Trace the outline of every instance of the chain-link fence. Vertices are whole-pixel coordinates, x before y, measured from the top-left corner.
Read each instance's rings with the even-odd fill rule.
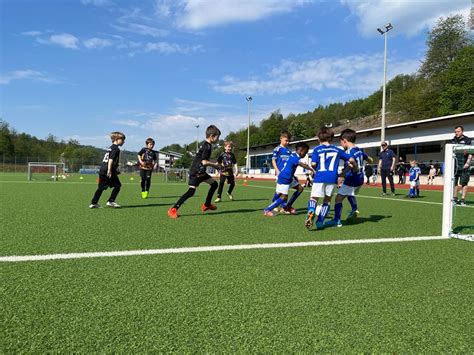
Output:
[[[80,158],[74,159],[64,159],[56,158],[53,156],[29,156],[25,157],[15,156],[10,156],[2,155],[0,158],[0,172],[10,172],[23,173],[27,174],[28,168],[28,163],[34,162],[53,163],[64,163],[66,168],[66,172],[71,173],[78,173],[82,169],[94,166],[100,166],[100,160],[96,159],[84,159]],[[124,172],[134,172],[138,170],[138,165],[128,165],[125,159],[121,158],[120,163],[120,170]]]

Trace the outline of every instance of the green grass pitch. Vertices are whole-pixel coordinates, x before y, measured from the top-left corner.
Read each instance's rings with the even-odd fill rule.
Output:
[[[429,241],[311,247],[284,249],[266,249],[10,263],[1,263],[1,291],[2,327],[1,352],[243,352],[473,352],[474,243],[456,240]],[[171,221],[165,212],[187,188],[181,183],[165,184],[161,176],[154,176],[149,200],[141,200],[138,176],[122,175],[123,188],[117,200],[124,208],[88,210],[88,205],[96,187],[95,176],[76,176],[54,183],[42,179],[27,183],[25,174],[0,174],[1,234],[1,256],[248,244],[441,235],[441,192],[424,191],[418,200],[405,199],[406,190],[399,190],[396,197],[378,198],[379,189],[364,188],[358,200],[361,217],[354,223],[318,231],[307,231],[304,226],[304,212],[309,193],[305,192],[297,202],[298,216],[263,217],[262,211],[273,195],[274,183],[252,180],[247,188],[238,183],[232,202],[224,197],[216,212],[202,213],[199,208],[207,192],[207,186],[201,186],[195,196],[180,208],[181,219]],[[471,194],[468,208],[456,208],[455,225],[459,231],[473,233],[474,208]],[[100,199],[103,206],[110,193],[108,189]],[[343,215],[349,211],[345,201]]]

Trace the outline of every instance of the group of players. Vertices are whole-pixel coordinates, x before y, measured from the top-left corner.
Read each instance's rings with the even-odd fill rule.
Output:
[[[351,206],[348,218],[356,218],[359,214],[356,197],[360,188],[364,183],[363,161],[373,162],[371,158],[355,145],[356,139],[356,131],[349,129],[342,130],[339,138],[340,147],[333,146],[334,133],[331,128],[322,127],[317,134],[320,145],[314,148],[310,165],[301,161],[308,154],[309,146],[304,142],[297,143],[293,153],[288,147],[291,136],[287,131],[280,134],[280,144],[273,152],[272,163],[277,175],[276,191],[270,204],[264,210],[264,216],[274,217],[278,211],[287,214],[298,214],[292,206],[305,188],[300,184],[295,175],[297,167],[301,166],[313,174],[313,182],[304,226],[312,229],[316,215],[316,229],[322,229],[328,226],[342,226],[341,219],[344,199],[347,198]],[[224,152],[218,157],[217,162],[211,162],[212,145],[218,141],[221,133],[217,126],[211,125],[206,130],[206,138],[193,160],[189,172],[188,189],[167,212],[169,218],[179,218],[178,210],[186,200],[194,195],[198,186],[204,182],[210,185],[205,201],[201,207],[201,211],[216,210],[217,206],[211,202],[215,192],[219,187],[216,202],[221,201],[224,184],[227,180],[229,186],[227,194],[229,199],[233,199],[232,192],[235,186],[235,177],[238,173],[235,155],[232,152],[232,142],[224,141]],[[118,168],[120,149],[126,138],[122,132],[113,132],[111,136],[112,144],[105,155],[100,168],[98,187],[88,208],[99,208],[98,202],[103,191],[110,186],[113,190],[106,205],[115,208],[121,207],[115,201],[121,187]],[[156,153],[153,149],[155,144],[154,139],[148,138],[145,146],[138,154],[141,180],[142,198],[147,199],[151,183],[151,174],[157,163]],[[335,197],[334,219],[324,222],[329,212],[333,194],[340,178],[344,180]],[[206,172],[209,166],[220,171],[220,185]],[[341,159],[345,163],[342,171],[338,168]],[[290,188],[295,190],[290,199],[288,199]]]
[[[280,144],[273,152],[272,162],[278,176],[276,191],[271,204],[264,209],[264,215],[273,217],[278,209],[288,214],[296,214],[296,210],[292,206],[303,190],[295,174],[298,165],[313,173],[313,182],[305,222],[305,226],[309,229],[313,228],[314,220],[317,214],[316,229],[322,229],[329,226],[342,226],[341,219],[344,199],[347,198],[351,206],[351,210],[348,215],[349,219],[356,218],[359,214],[356,196],[364,182],[364,174],[363,169],[364,161],[373,162],[371,158],[355,145],[356,139],[356,132],[351,129],[344,129],[340,135],[340,147],[333,146],[334,133],[331,128],[324,127],[319,130],[317,136],[320,144],[313,149],[310,166],[300,160],[308,154],[309,146],[303,142],[297,143],[295,147],[296,152],[292,153],[287,147],[290,139],[289,132],[283,132],[280,136]],[[329,212],[332,198],[340,178],[344,179],[335,198],[334,217],[331,221],[324,222]],[[344,163],[343,171],[339,171],[339,163],[341,159]],[[290,187],[296,190],[288,201]],[[322,203],[318,206],[320,199]]]

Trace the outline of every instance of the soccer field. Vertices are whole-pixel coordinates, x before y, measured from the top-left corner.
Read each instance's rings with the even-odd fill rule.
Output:
[[[1,229],[1,256],[11,256],[175,249],[173,254],[99,257],[81,254],[76,259],[14,262],[2,262],[1,304],[3,313],[1,352],[143,352],[147,351],[180,352],[473,352],[474,243],[445,239],[412,241],[408,239],[384,243],[366,243],[371,240],[441,235],[442,192],[422,191],[423,198],[415,200],[405,199],[406,190],[400,190],[396,197],[380,198],[378,189],[364,188],[359,199],[360,216],[354,223],[338,228],[307,231],[304,226],[304,213],[309,192],[304,193],[295,205],[301,212],[296,216],[264,217],[262,211],[273,195],[274,183],[253,180],[247,188],[238,183],[232,202],[225,198],[216,211],[201,213],[200,206],[207,192],[207,185],[199,188],[195,196],[180,208],[181,218],[172,221],[165,212],[187,188],[181,183],[165,184],[160,176],[153,177],[150,199],[141,200],[138,177],[130,181],[131,175],[122,175],[123,186],[117,201],[123,209],[87,209],[96,187],[94,175],[81,180],[76,176],[55,183],[44,181],[27,182],[24,175],[0,174]],[[474,205],[471,194],[468,206],[456,208],[455,226],[465,232],[474,230]],[[361,241],[356,244],[297,246],[287,248],[269,247],[274,243],[322,242],[336,240]],[[252,249],[202,251],[186,248],[255,245]],[[108,189],[101,198],[102,206],[110,193]],[[255,244],[268,244],[262,250]],[[345,201],[343,215],[349,211]]]

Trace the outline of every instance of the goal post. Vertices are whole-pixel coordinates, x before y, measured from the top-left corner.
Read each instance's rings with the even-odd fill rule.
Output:
[[[27,178],[29,181],[36,180],[47,180],[58,181],[58,174],[65,174],[65,163],[57,162],[29,162],[28,165]]]
[[[170,168],[165,170],[165,181],[166,183],[177,182],[187,183],[188,182],[189,174],[189,170],[187,169]]]
[[[474,157],[471,161],[470,165],[466,170],[464,167],[466,158],[470,155],[474,155],[474,146],[447,144],[445,146],[444,175],[443,202],[442,229],[442,236],[456,238],[465,240],[474,241],[474,212],[474,205],[468,204],[465,206],[456,204],[456,199],[460,196],[455,196],[456,187],[455,184],[459,184],[461,180],[468,180],[468,189],[472,184],[472,179],[471,175],[474,170]]]

